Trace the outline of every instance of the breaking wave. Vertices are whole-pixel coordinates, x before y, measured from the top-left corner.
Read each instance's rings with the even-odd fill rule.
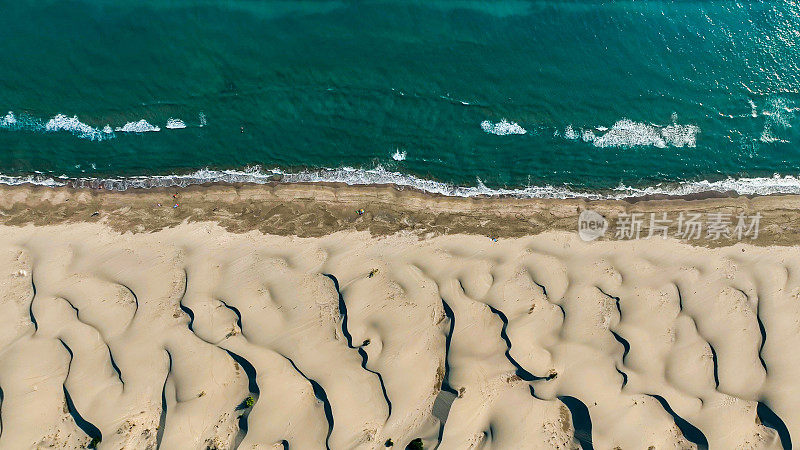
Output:
[[[107,126],[102,129],[98,129],[80,121],[77,116],[70,117],[63,114],[58,114],[46,121],[26,115],[17,116],[10,110],[0,121],[0,129],[13,130],[21,130],[45,132],[68,132],[80,138],[98,141],[115,137],[113,131]]]
[[[584,141],[600,148],[613,147],[655,147],[659,148],[674,147],[696,147],[697,134],[701,131],[696,125],[684,125],[675,123],[664,126],[635,122],[628,119],[623,119],[616,122],[610,129],[603,127],[597,127],[593,129],[583,129],[579,135],[570,124],[564,131],[564,138],[576,141],[579,137]]]
[[[94,141],[100,141],[116,137],[116,132],[134,133],[155,132],[161,131],[160,126],[149,123],[146,119],[130,122],[115,128],[108,124],[101,128],[90,125],[82,121],[76,116],[70,116],[63,114],[58,114],[46,120],[24,114],[17,115],[12,111],[8,111],[0,120],[0,129],[50,133],[59,132],[67,132],[79,138]],[[180,129],[188,127],[183,120],[176,118],[171,118],[166,121],[165,129]],[[205,116],[201,113],[198,117],[200,128],[206,124]]]
[[[179,119],[172,118],[168,119],[165,127],[168,129],[181,129],[186,128],[186,124],[180,119]]]
[[[506,135],[516,134],[520,135],[528,132],[516,122],[510,122],[503,118],[500,122],[492,123],[491,121],[485,120],[481,123],[481,127],[485,132],[501,136]]]
[[[155,126],[151,124],[144,119],[138,120],[140,121],[126,123],[124,126],[116,128],[116,131],[123,132],[132,132],[136,133],[151,132],[156,132],[160,131],[160,127]]]
[[[113,133],[108,126],[101,130],[93,127],[82,122],[76,116],[70,117],[62,114],[58,114],[49,120],[44,126],[44,130],[48,132],[63,131],[69,132],[79,137],[94,140],[101,140],[113,137]]]
[[[0,184],[13,185],[30,184],[48,186],[67,186],[79,188],[98,188],[117,190],[165,187],[181,187],[212,183],[340,183],[350,185],[393,185],[399,188],[410,188],[433,194],[463,197],[484,197],[549,198],[563,199],[570,198],[580,198],[592,200],[607,199],[620,199],[650,196],[681,196],[708,193],[733,193],[745,195],[800,194],[800,176],[781,176],[746,178],[731,178],[715,181],[704,180],[675,183],[664,183],[642,188],[620,185],[612,189],[594,191],[575,189],[568,186],[529,186],[515,189],[486,187],[479,179],[474,186],[459,186],[387,170],[381,166],[370,169],[360,169],[349,167],[291,172],[280,169],[263,169],[259,167],[251,167],[241,170],[223,170],[203,169],[187,174],[101,178],[75,178],[46,176],[42,174],[19,176],[0,175]]]

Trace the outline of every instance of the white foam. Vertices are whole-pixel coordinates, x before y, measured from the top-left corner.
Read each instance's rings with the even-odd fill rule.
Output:
[[[762,131],[762,132],[758,140],[763,143],[789,143],[789,141],[774,136],[770,128],[766,126]]]
[[[594,128],[603,134],[597,134],[591,129],[583,130],[581,136],[584,141],[591,143],[596,147],[602,148],[609,147],[645,147],[650,146],[659,148],[674,147],[695,147],[697,135],[700,131],[699,127],[692,125],[673,124],[664,126],[635,122],[628,119],[623,119],[618,121],[609,129],[602,127]]]
[[[757,106],[752,99],[748,99],[748,102],[751,108],[751,116],[752,118],[756,118],[758,117],[758,113]]]
[[[501,136],[506,135],[517,134],[519,135],[528,133],[525,129],[515,122],[511,122],[503,118],[500,122],[494,123],[488,120],[481,121],[481,127],[485,132]]]
[[[205,114],[202,112],[200,112],[198,116],[199,122],[199,126],[202,127],[206,125],[207,124],[207,120]]]
[[[91,140],[102,140],[110,136],[106,133],[82,122],[75,116],[69,117],[63,114],[58,114],[49,120],[44,126],[44,130],[48,132],[65,131],[69,132],[81,138],[87,138]]]
[[[168,129],[181,129],[186,128],[186,125],[181,119],[169,118],[165,126]]]
[[[0,184],[7,185],[22,185],[26,184],[53,187],[60,186],[64,186],[65,182],[56,181],[53,177],[49,177],[40,175],[14,176],[0,175]]]
[[[759,140],[764,143],[773,143],[777,142],[784,143],[790,142],[775,135],[792,126],[790,120],[794,118],[795,114],[796,108],[789,106],[787,100],[780,97],[773,97],[768,100],[767,105],[762,109],[762,114],[765,118],[764,126],[760,135]]]
[[[124,126],[115,128],[117,132],[132,132],[136,133],[151,132],[156,132],[160,131],[160,128],[151,124],[144,119],[142,119],[136,122],[127,122]]]
[[[0,127],[7,128],[13,127],[17,124],[17,120],[13,112],[9,111],[0,121]]]
[[[571,125],[569,125],[565,128],[564,133],[564,137],[567,139],[572,140],[576,140],[579,138],[579,134],[575,131]]]
[[[722,180],[714,181],[703,180],[673,184],[661,184],[650,187],[638,189],[622,186],[615,188],[614,192],[625,193],[627,197],[658,194],[669,195],[685,195],[709,192],[734,192],[741,195],[799,194],[800,194],[800,177],[788,175],[782,176],[777,174],[771,177],[737,178],[730,177]]]
[[[13,111],[9,111],[0,120],[0,129],[15,130],[21,130],[44,131],[44,123],[40,120],[24,114],[20,115],[15,114]]]
[[[392,158],[396,161],[403,161],[406,159],[407,153],[405,150],[401,151],[399,149],[395,149],[397,150],[392,154]]]
[[[675,147],[696,147],[696,141],[697,135],[700,131],[699,127],[692,125],[685,125],[674,124],[661,128],[661,134],[667,145]]]
[[[95,128],[79,120],[77,116],[68,116],[64,114],[58,114],[54,116],[46,121],[24,114],[17,116],[10,110],[0,121],[0,128],[14,130],[22,130],[38,132],[67,132],[79,138],[99,141],[115,137],[113,131],[107,126],[102,129]]]

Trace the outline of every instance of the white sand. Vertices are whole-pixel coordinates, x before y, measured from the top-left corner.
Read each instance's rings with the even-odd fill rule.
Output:
[[[580,448],[575,435],[589,437],[579,419],[581,402],[588,410],[594,449],[690,448],[705,438],[712,449],[782,448],[778,428],[800,443],[800,264],[797,248],[735,246],[716,249],[695,248],[673,241],[584,243],[568,232],[551,232],[528,238],[491,240],[480,236],[442,236],[425,240],[406,234],[373,239],[368,233],[340,232],[315,239],[230,233],[212,224],[187,224],[153,233],[120,235],[99,224],[80,223],[54,226],[0,227],[0,449],[81,448],[99,431],[102,449],[194,449],[203,448],[380,449],[389,438],[398,449],[418,437],[430,448],[455,449]],[[758,401],[779,416],[783,427],[758,412]],[[440,394],[441,385],[458,393],[448,413],[448,394]],[[431,412],[438,395],[437,416],[448,418],[443,426]],[[240,430],[238,417],[244,413],[248,431]],[[331,277],[338,281],[343,305]],[[65,391],[75,406],[67,408]]]

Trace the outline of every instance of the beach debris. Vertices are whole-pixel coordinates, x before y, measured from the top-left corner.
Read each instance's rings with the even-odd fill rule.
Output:
[[[366,346],[370,344],[370,339],[365,339],[362,344],[362,346]]]
[[[389,439],[387,439],[384,444],[385,447],[392,447],[394,444],[391,438]]]
[[[179,203],[175,203],[173,206],[173,209],[179,207]]]
[[[201,391],[198,395],[198,398],[203,397],[206,393],[205,391]]]
[[[100,212],[96,211],[92,213],[91,216],[92,217],[98,216],[100,214],[98,213]]]
[[[498,242],[498,238],[493,236],[490,236],[490,239],[494,242]]]
[[[373,269],[369,272],[368,277],[368,278],[372,278],[374,275],[378,273],[378,269]]]
[[[366,211],[362,208],[357,210],[356,209],[356,213],[360,216],[364,214],[365,212]]]

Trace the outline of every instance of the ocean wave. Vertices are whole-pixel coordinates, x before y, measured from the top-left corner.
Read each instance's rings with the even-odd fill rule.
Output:
[[[653,147],[660,148],[675,147],[679,148],[686,147],[696,147],[697,136],[701,131],[698,126],[689,124],[676,124],[677,116],[673,114],[673,123],[669,125],[659,125],[637,122],[623,118],[615,123],[609,128],[605,126],[597,126],[586,128],[580,128],[569,124],[563,130],[557,129],[552,135],[574,141],[581,140],[598,148],[617,147],[627,148],[638,147]]]
[[[25,115],[18,116],[13,111],[9,111],[0,121],[0,129],[11,130],[39,130],[44,131],[44,124],[41,120]]]
[[[399,149],[395,149],[397,150],[392,154],[392,158],[396,161],[403,161],[405,160],[407,156],[407,152],[405,150],[401,151]]]
[[[79,138],[99,141],[115,137],[112,131],[107,127],[100,129],[91,126],[79,120],[77,116],[69,116],[59,113],[46,121],[24,114],[17,116],[13,111],[9,111],[0,121],[0,129],[13,130],[22,130],[44,132],[67,132]]]
[[[664,126],[635,122],[628,119],[618,120],[610,129],[595,128],[600,134],[595,133],[595,131],[588,129],[582,131],[581,136],[582,140],[600,148],[611,147],[645,147],[650,146],[659,148],[674,147],[696,147],[696,136],[700,131],[699,127],[692,125],[673,124]],[[570,139],[574,139],[574,133],[571,126],[568,126],[564,136]],[[570,137],[566,136],[571,130]]]
[[[564,137],[567,139],[572,140],[576,140],[580,137],[578,133],[575,131],[571,125],[569,125],[565,128],[564,133]]]
[[[0,129],[11,130],[20,130],[36,132],[67,132],[79,138],[95,141],[100,141],[116,137],[115,132],[124,132],[137,133],[162,131],[159,126],[151,124],[145,119],[129,122],[120,127],[113,128],[108,124],[99,129],[82,121],[75,115],[57,114],[49,119],[45,120],[25,114],[18,115],[10,111],[0,118]],[[180,129],[188,127],[183,120],[176,118],[169,118],[166,123],[165,128],[170,129]],[[198,117],[200,128],[206,124],[205,116],[201,112]]]
[[[241,170],[222,170],[204,169],[186,174],[123,177],[115,178],[82,178],[50,177],[40,174],[21,176],[0,175],[0,184],[13,185],[27,184],[49,186],[67,186],[79,188],[100,188],[119,191],[162,187],[182,187],[212,183],[244,183],[263,184],[279,182],[284,183],[340,183],[350,185],[393,185],[399,188],[413,188],[427,193],[461,197],[487,197],[554,198],[559,199],[578,198],[590,200],[611,199],[622,199],[649,196],[681,196],[708,193],[735,193],[743,195],[800,194],[800,177],[791,175],[781,176],[745,178],[730,178],[714,181],[703,180],[674,183],[662,183],[644,188],[621,185],[610,189],[594,191],[574,189],[568,186],[541,185],[516,188],[490,188],[478,180],[475,186],[461,186],[422,178],[385,169],[381,165],[371,169],[361,169],[349,167],[291,172],[280,169],[263,169],[259,167],[251,167]]]
[[[168,129],[181,129],[186,128],[186,124],[180,119],[173,118],[169,118],[165,126]]]
[[[3,118],[0,122],[0,127],[4,127],[3,128],[16,126],[18,122],[13,112],[9,111]]]
[[[753,118],[757,118],[758,116],[758,110],[757,106],[753,100],[752,99],[748,99],[748,103],[751,109],[751,114],[749,115]]]
[[[124,126],[116,128],[116,131],[123,132],[132,132],[136,133],[151,132],[156,132],[160,131],[160,127],[150,124],[147,120],[143,119],[135,122],[127,122]]]
[[[779,97],[774,97],[769,99],[767,103],[763,109],[762,114],[765,118],[764,126],[760,135],[759,140],[764,143],[788,143],[789,141],[776,135],[791,127],[791,120],[793,120],[798,109],[786,99]]]
[[[110,127],[102,129],[98,129],[80,121],[77,116],[69,117],[63,114],[59,114],[48,120],[43,129],[48,132],[65,131],[69,132],[78,137],[98,141],[113,137],[113,131],[110,131]]]
[[[494,123],[488,120],[481,121],[481,127],[485,132],[501,136],[515,134],[519,135],[528,133],[525,129],[515,122],[511,122],[506,119],[502,119],[500,122]]]

